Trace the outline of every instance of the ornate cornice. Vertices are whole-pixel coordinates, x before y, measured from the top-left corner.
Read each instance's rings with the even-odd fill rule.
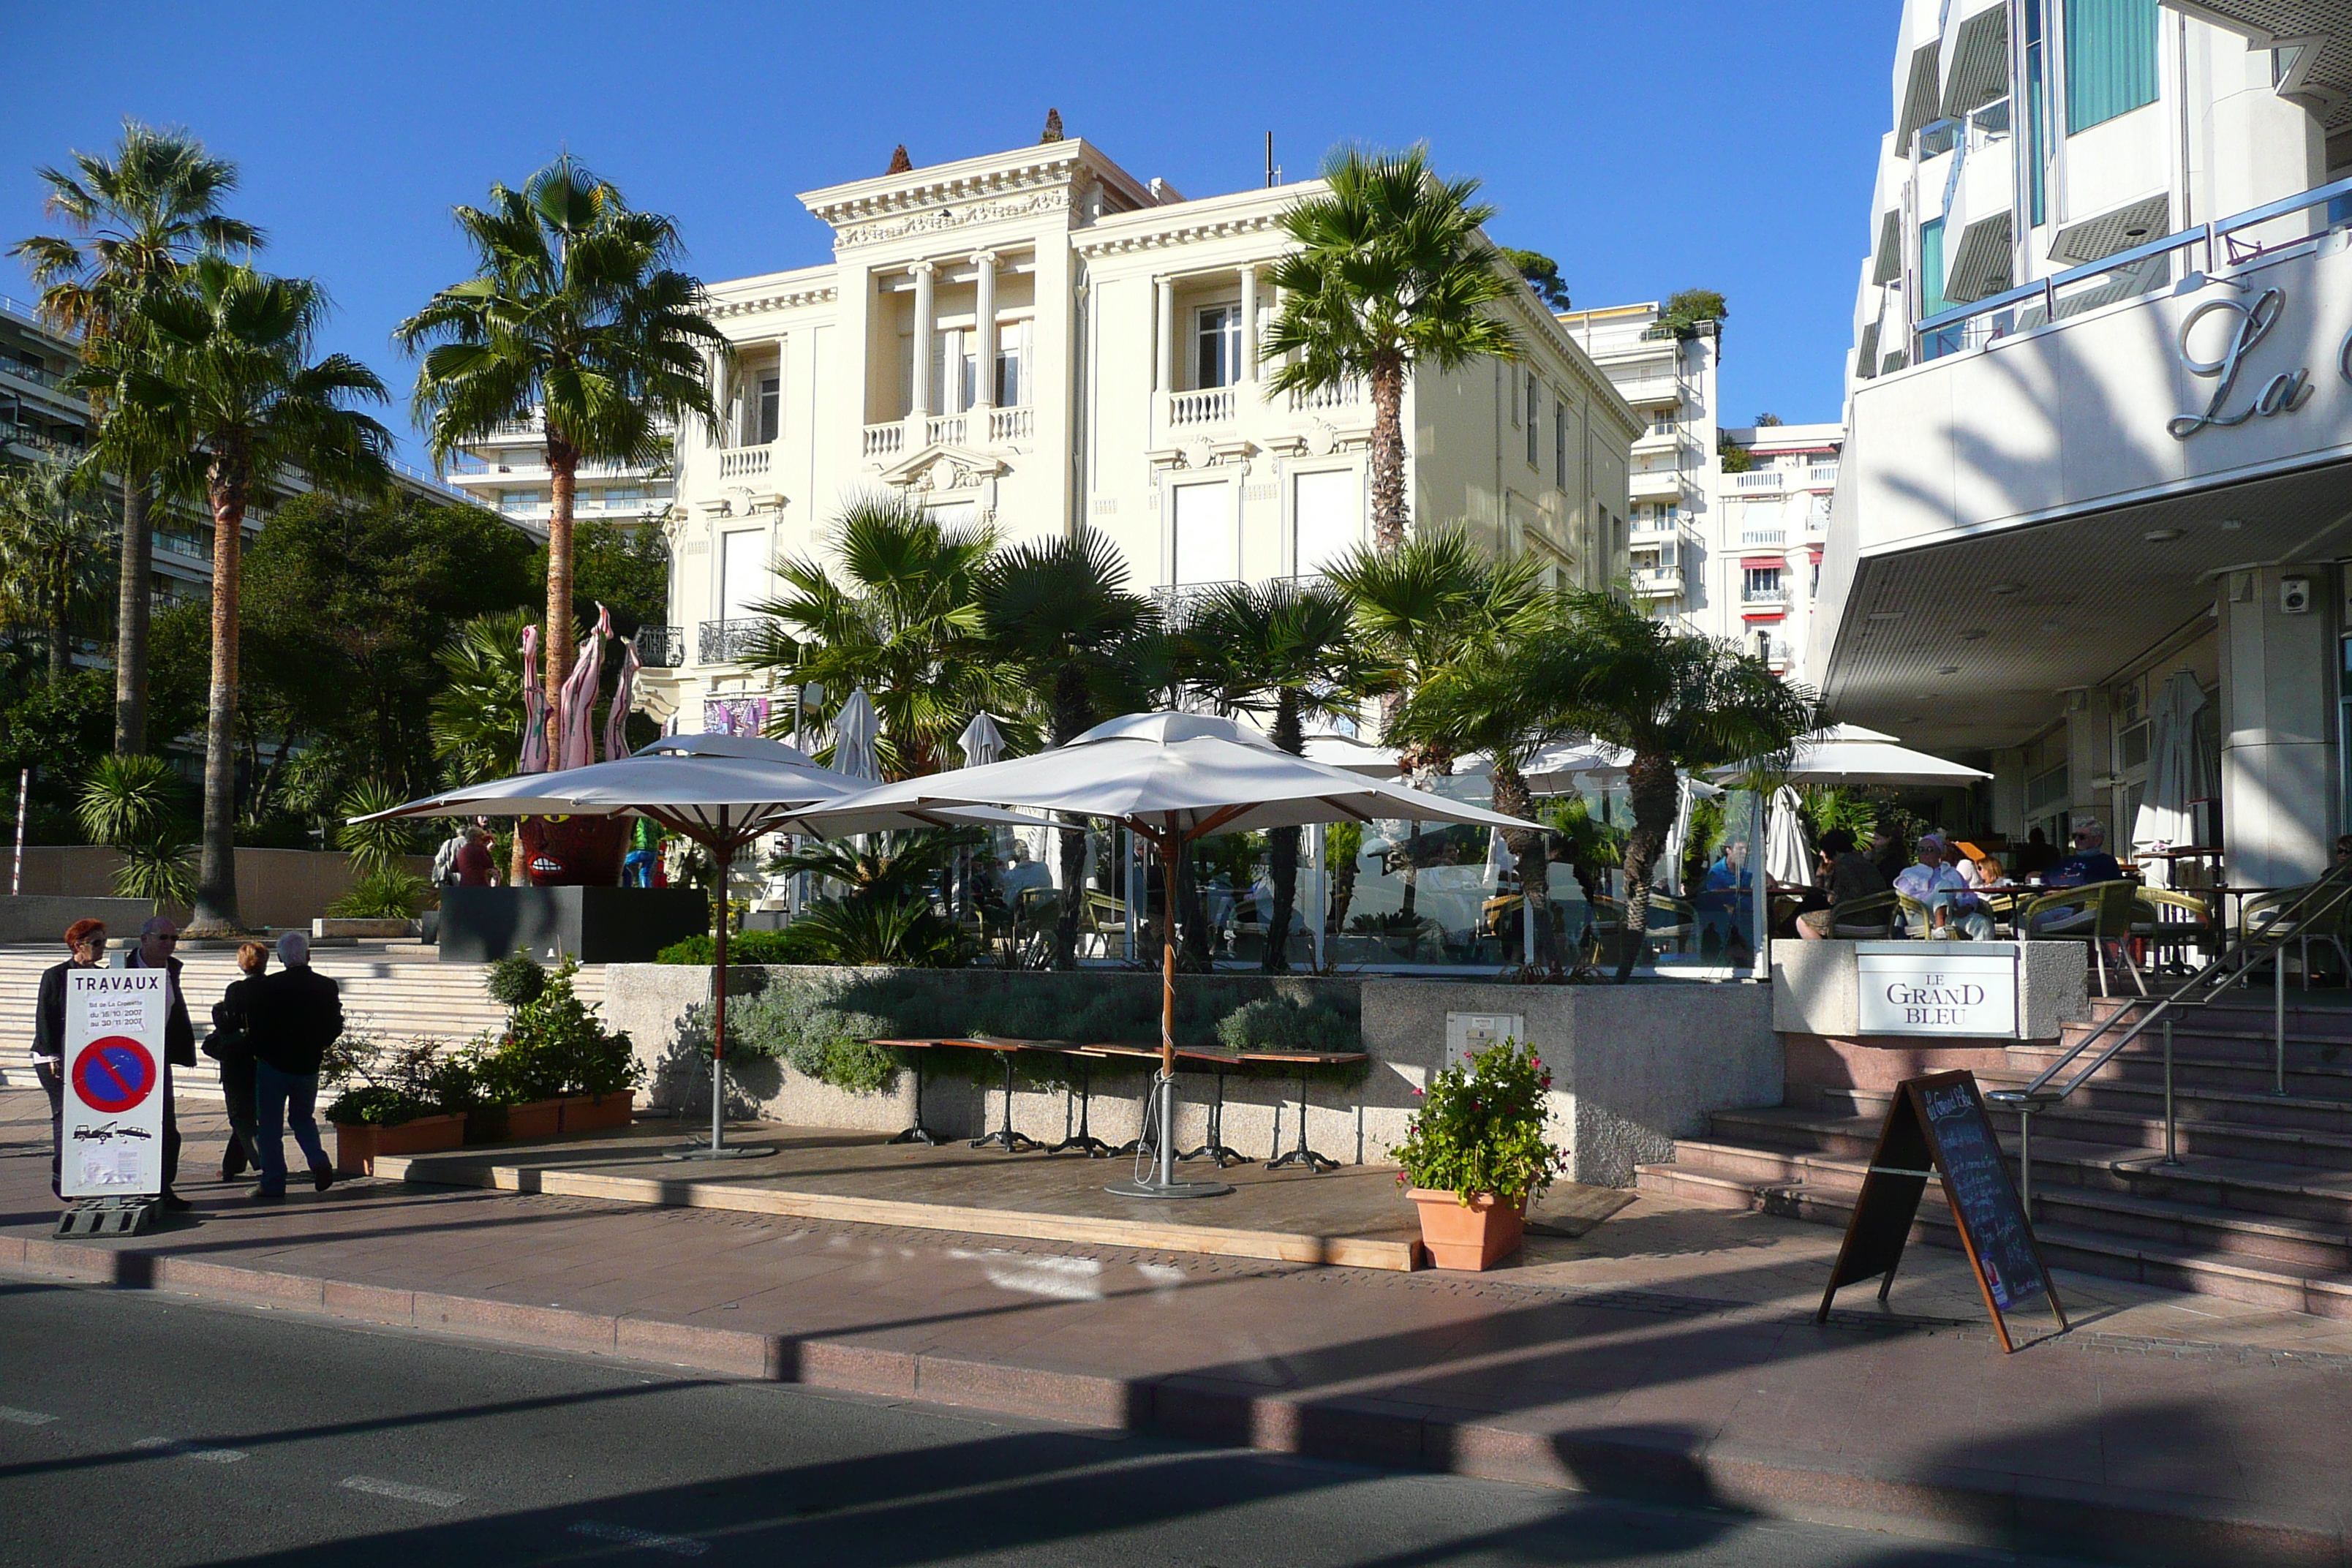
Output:
[[[744,300],[714,301],[709,311],[711,319],[718,320],[835,302],[838,289],[832,283],[808,286],[774,294]]]
[[[1109,234],[1090,232],[1074,240],[1074,247],[1079,255],[1089,258],[1151,250],[1211,240],[1259,234],[1280,229],[1280,210],[1260,212]]]
[[[835,250],[860,245],[895,240],[920,234],[950,230],[982,223],[1066,212],[1071,207],[1073,186],[1065,184],[961,205],[950,205],[861,222],[836,226]]]

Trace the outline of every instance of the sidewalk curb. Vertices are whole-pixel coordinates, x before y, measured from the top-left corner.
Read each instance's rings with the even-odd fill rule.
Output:
[[[828,1390],[927,1402],[1312,1458],[1423,1469],[1623,1499],[1849,1527],[2016,1551],[2212,1568],[2352,1568],[2343,1515],[2322,1509],[2240,1512],[2203,1499],[2104,1486],[2034,1483],[1987,1469],[1922,1474],[1830,1454],[1755,1449],[1719,1440],[1695,1453],[1686,1428],[1635,1426],[1552,1435],[1476,1413],[1355,1395],[1297,1398],[1235,1381],[1187,1373],[1138,1380],[922,1354],[856,1343],[854,1337],[804,1338],[346,1282],[95,1245],[0,1236],[0,1268],[115,1289],[167,1290],[231,1303],[278,1307],[383,1325],[422,1329],[494,1343],[606,1355]]]

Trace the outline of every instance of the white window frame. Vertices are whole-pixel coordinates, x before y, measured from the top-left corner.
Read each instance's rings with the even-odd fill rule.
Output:
[[[1190,367],[1193,390],[1208,390],[1237,385],[1241,378],[1241,313],[1238,302],[1217,302],[1196,306],[1193,310],[1192,363]],[[1203,352],[1215,343],[1226,379],[1213,382],[1203,377]]]

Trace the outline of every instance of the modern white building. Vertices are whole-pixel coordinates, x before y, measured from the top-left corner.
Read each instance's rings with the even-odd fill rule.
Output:
[[[449,486],[524,530],[544,537],[551,508],[551,477],[546,464],[542,426],[536,416],[503,425],[488,438],[464,446],[455,455],[442,476]],[[633,532],[641,523],[664,520],[669,511],[674,493],[667,465],[582,464],[575,479],[574,524],[613,524]],[[767,417],[773,419],[775,390],[772,382],[767,388]],[[755,421],[760,416],[756,405],[750,416]]]
[[[1631,590],[1654,615],[1692,631],[1733,641],[1787,672],[1801,648],[1843,434],[1840,425],[1731,426],[1722,420],[1717,393],[1722,324],[1706,321],[1680,330],[1663,324],[1660,303],[1643,302],[1562,313],[1559,319],[1646,423],[1632,447],[1630,570]],[[1727,473],[1723,449],[1727,445],[1746,455],[1746,468]]]
[[[648,704],[689,729],[761,723],[778,694],[738,661],[778,590],[770,566],[781,555],[825,554],[832,522],[845,499],[877,489],[914,494],[944,521],[989,521],[1008,542],[1092,526],[1118,545],[1136,585],[1173,596],[1222,582],[1308,574],[1369,536],[1367,464],[1372,409],[1360,385],[1310,395],[1271,394],[1257,345],[1277,303],[1266,270],[1289,245],[1277,219],[1314,182],[1189,200],[1160,182],[1136,179],[1087,142],[1074,138],[828,187],[801,198],[834,233],[831,262],[714,285],[715,316],[735,344],[721,429],[682,432],[677,451],[669,645],[680,645],[677,667],[646,670]],[[1629,448],[1642,424],[1569,331],[1524,289],[1503,306],[1529,352],[1524,363],[1480,361],[1452,374],[1417,373],[1407,390],[1408,496],[1416,525],[1463,521],[1497,554],[1538,556],[1557,580],[1601,585],[1622,574],[1627,558]]]
[[[2184,721],[2203,842],[2218,833],[2232,885],[2286,885],[2318,872],[2346,826],[2352,522],[2352,252],[2347,252],[2352,165],[2352,9],[2287,0],[1907,0],[1858,290],[1845,445],[1807,662],[1837,716],[1993,770],[1976,826],[2020,836],[2036,826],[2062,843],[2069,819],[2095,814],[2127,846],[2146,791],[2158,693],[2195,689]]]

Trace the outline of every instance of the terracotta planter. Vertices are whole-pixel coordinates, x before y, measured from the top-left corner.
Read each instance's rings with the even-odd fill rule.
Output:
[[[1486,1269],[1520,1249],[1524,1237],[1524,1200],[1505,1205],[1494,1194],[1481,1194],[1465,1207],[1453,1192],[1410,1188],[1407,1194],[1418,1208],[1423,1244],[1435,1268],[1475,1271]]]
[[[555,1137],[562,1131],[564,1100],[551,1099],[505,1107],[504,1142],[534,1142]]]
[[[562,1103],[562,1130],[566,1133],[628,1127],[632,1119],[635,1090],[623,1090],[598,1096],[574,1096],[566,1098]]]
[[[463,1142],[467,1119],[457,1114],[418,1118],[392,1127],[333,1123],[336,1138],[336,1170],[342,1173],[373,1174],[377,1156],[431,1152],[458,1148]]]

